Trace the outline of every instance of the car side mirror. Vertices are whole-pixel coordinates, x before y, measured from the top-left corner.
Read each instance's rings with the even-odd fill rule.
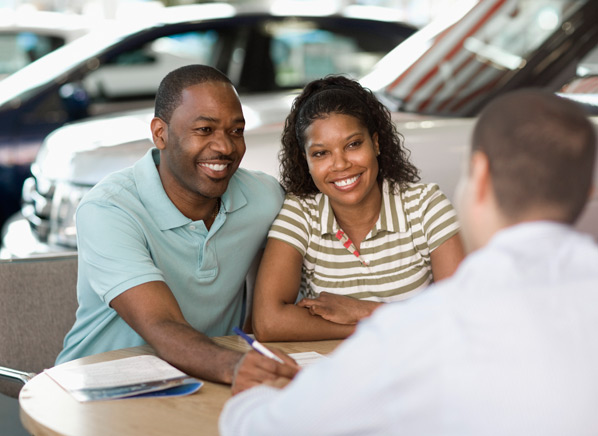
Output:
[[[73,82],[65,84],[60,87],[59,94],[64,105],[64,107],[68,114],[70,120],[76,120],[89,116],[89,110],[88,112],[90,101],[89,94],[81,84],[77,82]]]

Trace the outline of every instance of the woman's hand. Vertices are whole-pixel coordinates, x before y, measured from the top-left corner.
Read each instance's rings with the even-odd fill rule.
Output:
[[[383,303],[359,300],[354,298],[330,293],[328,292],[323,292],[316,298],[312,299],[308,298],[304,298],[297,303],[297,306],[307,308],[312,315],[319,316],[329,321],[339,324],[353,325],[362,319],[371,315],[372,312]]]

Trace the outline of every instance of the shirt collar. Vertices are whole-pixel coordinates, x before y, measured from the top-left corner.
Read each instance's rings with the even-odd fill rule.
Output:
[[[501,247],[499,246],[510,247],[519,244],[523,241],[527,244],[532,245],[537,244],[533,240],[540,240],[566,236],[575,231],[570,225],[554,221],[540,221],[534,221],[522,222],[502,229],[496,232],[490,239],[487,246],[492,247]]]
[[[192,222],[192,220],[181,213],[178,209],[172,202],[166,193],[163,186],[156,166],[160,163],[160,151],[156,148],[151,148],[134,166],[134,172],[135,180],[141,201],[161,230],[166,230],[184,226]],[[247,204],[247,200],[241,189],[238,180],[233,176],[226,191],[222,196],[221,209],[226,213],[231,213],[241,208]]]
[[[374,237],[379,231],[398,232],[406,232],[407,228],[405,214],[400,193],[391,193],[388,181],[384,179],[382,187],[382,198],[380,214],[378,219],[371,233]],[[322,218],[323,234],[329,233],[334,235],[340,228],[335,218],[333,210],[330,204],[329,198],[321,193],[317,193],[316,198],[320,215]]]
[[[375,235],[378,231],[399,232],[406,232],[407,230],[405,211],[400,191],[395,193],[391,191],[389,182],[384,179],[382,189],[382,201],[380,215],[378,220],[374,228]]]
[[[322,234],[335,234],[340,228],[335,218],[334,213],[330,204],[329,199],[327,196],[319,192],[316,196],[316,200],[318,205],[319,213],[322,218]]]

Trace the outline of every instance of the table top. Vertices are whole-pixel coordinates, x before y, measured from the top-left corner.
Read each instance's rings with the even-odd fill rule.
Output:
[[[21,421],[27,430],[36,435],[75,435],[79,436],[112,434],[127,435],[161,436],[167,434],[172,436],[193,434],[218,435],[218,418],[225,402],[231,395],[230,386],[206,381],[197,393],[181,397],[124,399],[81,403],[77,401],[44,373],[40,373],[24,386],[19,397]],[[151,347],[146,345],[107,352],[79,359],[62,365],[77,366],[145,354],[155,354]],[[335,340],[331,341],[268,343],[269,346],[278,348],[287,353],[314,351],[324,354],[330,353],[341,341]],[[231,349],[246,351],[250,347],[238,336],[225,336],[212,339],[221,345]]]

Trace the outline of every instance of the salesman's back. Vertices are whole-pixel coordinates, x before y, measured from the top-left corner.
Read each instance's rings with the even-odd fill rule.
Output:
[[[598,321],[598,248],[591,238],[577,234],[565,226],[547,222],[520,225],[504,231],[494,237],[483,251],[470,255],[451,280],[440,284],[418,299],[382,311],[354,337],[354,342],[382,339],[377,348],[387,350],[378,355],[381,367],[376,367],[376,376],[388,380],[387,392],[389,428],[402,428],[401,434],[442,434],[477,435],[503,434],[531,435],[598,434],[598,419],[595,413],[598,403]],[[357,354],[344,359],[359,359]]]

